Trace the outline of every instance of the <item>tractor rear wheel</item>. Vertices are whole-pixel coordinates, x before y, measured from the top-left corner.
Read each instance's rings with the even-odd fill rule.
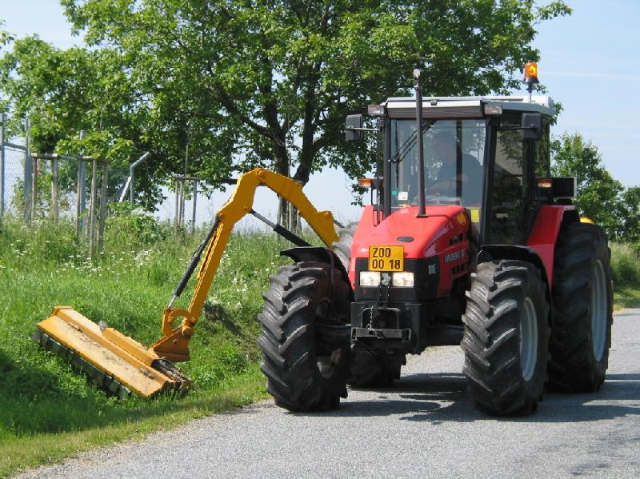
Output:
[[[390,351],[368,348],[362,345],[354,344],[351,348],[351,363],[349,379],[349,384],[356,387],[385,387],[391,385],[393,381],[400,378],[402,365],[406,364],[406,352],[395,350]],[[349,269],[349,264],[353,240],[358,224],[357,222],[352,222],[339,231],[339,241],[333,243],[333,249],[347,272]]]
[[[338,232],[339,240],[333,243],[333,250],[340,260],[346,271],[348,271],[352,245],[354,236],[359,222],[352,222]]]
[[[562,227],[556,248],[552,298],[554,307],[548,371],[548,384],[553,390],[571,392],[589,392],[598,390],[604,381],[607,368],[611,340],[612,310],[612,291],[609,249],[606,236],[601,228],[592,224],[572,223]]]
[[[347,398],[346,383],[349,365],[349,346],[347,333],[343,342],[335,341],[335,330],[348,323],[348,286],[343,280],[339,270],[323,263],[315,262],[300,262],[295,265],[283,266],[277,274],[270,276],[271,288],[263,295],[265,302],[263,310],[258,317],[262,325],[262,332],[258,339],[258,344],[264,354],[261,369],[267,378],[267,390],[274,398],[277,405],[292,411],[328,410],[338,407],[341,396]]]
[[[549,333],[548,319],[549,307],[539,269],[526,261],[502,260],[479,264],[473,277],[464,317],[465,331],[461,345],[465,355],[464,372],[468,381],[468,390],[478,409],[493,415],[519,415],[534,412],[542,396],[546,375],[547,352]]]

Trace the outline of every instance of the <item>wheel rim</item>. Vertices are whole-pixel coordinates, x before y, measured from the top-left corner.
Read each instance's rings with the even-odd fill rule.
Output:
[[[528,296],[524,302],[524,307],[521,315],[520,324],[520,364],[523,377],[528,382],[533,376],[535,371],[537,360],[538,338],[537,316],[533,302]]]
[[[594,264],[593,271],[593,278],[591,302],[591,322],[592,344],[594,354],[596,361],[601,361],[604,355],[607,339],[608,310],[606,278],[603,262],[599,260]]]

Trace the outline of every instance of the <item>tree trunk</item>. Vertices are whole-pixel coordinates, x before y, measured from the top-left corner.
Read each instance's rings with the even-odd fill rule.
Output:
[[[276,172],[284,176],[290,177],[290,173],[289,166],[290,168],[289,156],[284,141],[280,141],[280,139],[274,139],[274,152]],[[286,228],[290,228],[289,215],[289,204],[283,197],[279,197],[278,218],[278,223],[282,225]]]

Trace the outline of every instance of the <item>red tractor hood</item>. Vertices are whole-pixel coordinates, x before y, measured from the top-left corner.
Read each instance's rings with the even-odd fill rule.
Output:
[[[448,248],[451,237],[466,232],[468,228],[469,219],[465,209],[460,206],[452,205],[445,206],[428,206],[426,211],[427,217],[417,217],[417,207],[407,207],[394,212],[374,227],[375,213],[371,207],[366,207],[353,241],[352,258],[367,258],[369,254],[369,246],[388,245],[397,245],[404,246],[405,259],[417,259],[434,256]]]
[[[371,206],[366,207],[354,237],[348,274],[353,288],[357,287],[356,269],[364,270],[368,269],[369,251],[370,246],[402,246],[406,267],[408,261],[416,262],[417,266],[436,265],[438,274],[437,297],[447,297],[455,280],[468,274],[469,259],[469,232],[472,224],[468,213],[463,207],[455,205],[427,206],[426,217],[417,217],[417,207],[409,207],[398,210],[377,224],[376,213]]]

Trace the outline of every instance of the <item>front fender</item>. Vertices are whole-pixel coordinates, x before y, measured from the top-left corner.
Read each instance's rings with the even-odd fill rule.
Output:
[[[549,288],[545,265],[535,249],[527,246],[506,244],[494,244],[492,245],[483,245],[477,256],[477,264],[484,262],[496,260],[507,259],[525,261],[532,263],[541,271],[541,277],[545,283],[548,292]]]

